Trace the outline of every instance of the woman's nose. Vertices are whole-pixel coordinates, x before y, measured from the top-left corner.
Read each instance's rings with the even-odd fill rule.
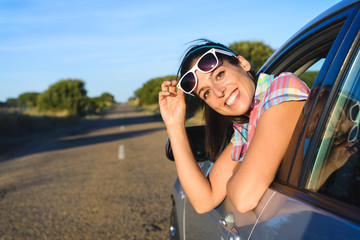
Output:
[[[225,96],[225,87],[221,86],[218,86],[214,85],[213,87],[213,91],[217,97],[221,98]]]

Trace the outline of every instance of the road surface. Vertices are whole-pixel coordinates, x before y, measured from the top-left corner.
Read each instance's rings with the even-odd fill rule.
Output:
[[[167,136],[164,125],[159,118],[147,115],[121,103],[99,119],[87,120],[61,137],[49,139],[33,149],[20,152],[16,156],[0,162],[0,240],[11,239],[168,239],[168,231],[170,207],[170,192],[176,176],[175,164],[167,160],[164,154],[164,146]]]

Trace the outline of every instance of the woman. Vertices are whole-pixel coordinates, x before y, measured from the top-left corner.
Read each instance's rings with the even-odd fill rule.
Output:
[[[207,41],[205,43],[192,47],[186,54],[180,66],[179,71],[181,77],[179,81],[167,81],[162,84],[162,90],[159,94],[159,102],[161,114],[166,126],[172,145],[178,176],[183,188],[194,208],[199,213],[204,213],[210,211],[222,202],[226,195],[239,212],[246,212],[256,207],[263,194],[273,180],[285,152],[309,91],[306,85],[292,74],[286,73],[277,77],[261,74],[256,82],[250,73],[251,65],[243,56],[237,56],[228,48],[223,45]],[[207,127],[210,157],[214,160],[218,156],[209,174],[208,178],[203,175],[192,153],[185,130],[185,116],[186,110],[184,93],[189,94],[195,94],[205,102],[205,119]],[[232,122],[235,130],[231,143],[229,143],[219,155],[220,145],[214,143],[219,142],[219,136],[224,137],[225,133],[219,131],[228,120]]]

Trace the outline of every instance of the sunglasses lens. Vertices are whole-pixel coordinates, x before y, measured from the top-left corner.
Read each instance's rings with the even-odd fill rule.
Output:
[[[349,133],[348,137],[348,141],[350,142],[354,142],[356,139],[358,135],[359,127],[360,126],[356,125],[352,127]]]
[[[217,60],[214,54],[210,53],[208,53],[202,57],[198,63],[198,68],[203,71],[205,72],[209,72],[213,70],[217,65]]]
[[[194,86],[195,88],[196,80],[194,74],[191,72],[190,72],[183,76],[183,77],[180,83],[181,88],[186,92],[189,93],[193,90]]]
[[[350,117],[352,121],[356,121],[356,120],[358,116],[360,108],[359,110],[359,108],[360,106],[358,104],[354,105],[354,106],[350,108]]]

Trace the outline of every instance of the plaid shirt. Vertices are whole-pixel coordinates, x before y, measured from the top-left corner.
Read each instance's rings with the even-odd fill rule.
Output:
[[[260,117],[265,110],[271,107],[287,101],[291,101],[306,100],[310,91],[306,84],[298,78],[293,73],[282,73],[277,77],[261,73],[259,77],[253,102],[252,102],[249,120],[249,123],[241,124],[235,123],[233,124],[234,132],[231,141],[233,143],[232,156],[233,161],[242,161],[245,156],[246,152],[254,134],[257,123]]]

